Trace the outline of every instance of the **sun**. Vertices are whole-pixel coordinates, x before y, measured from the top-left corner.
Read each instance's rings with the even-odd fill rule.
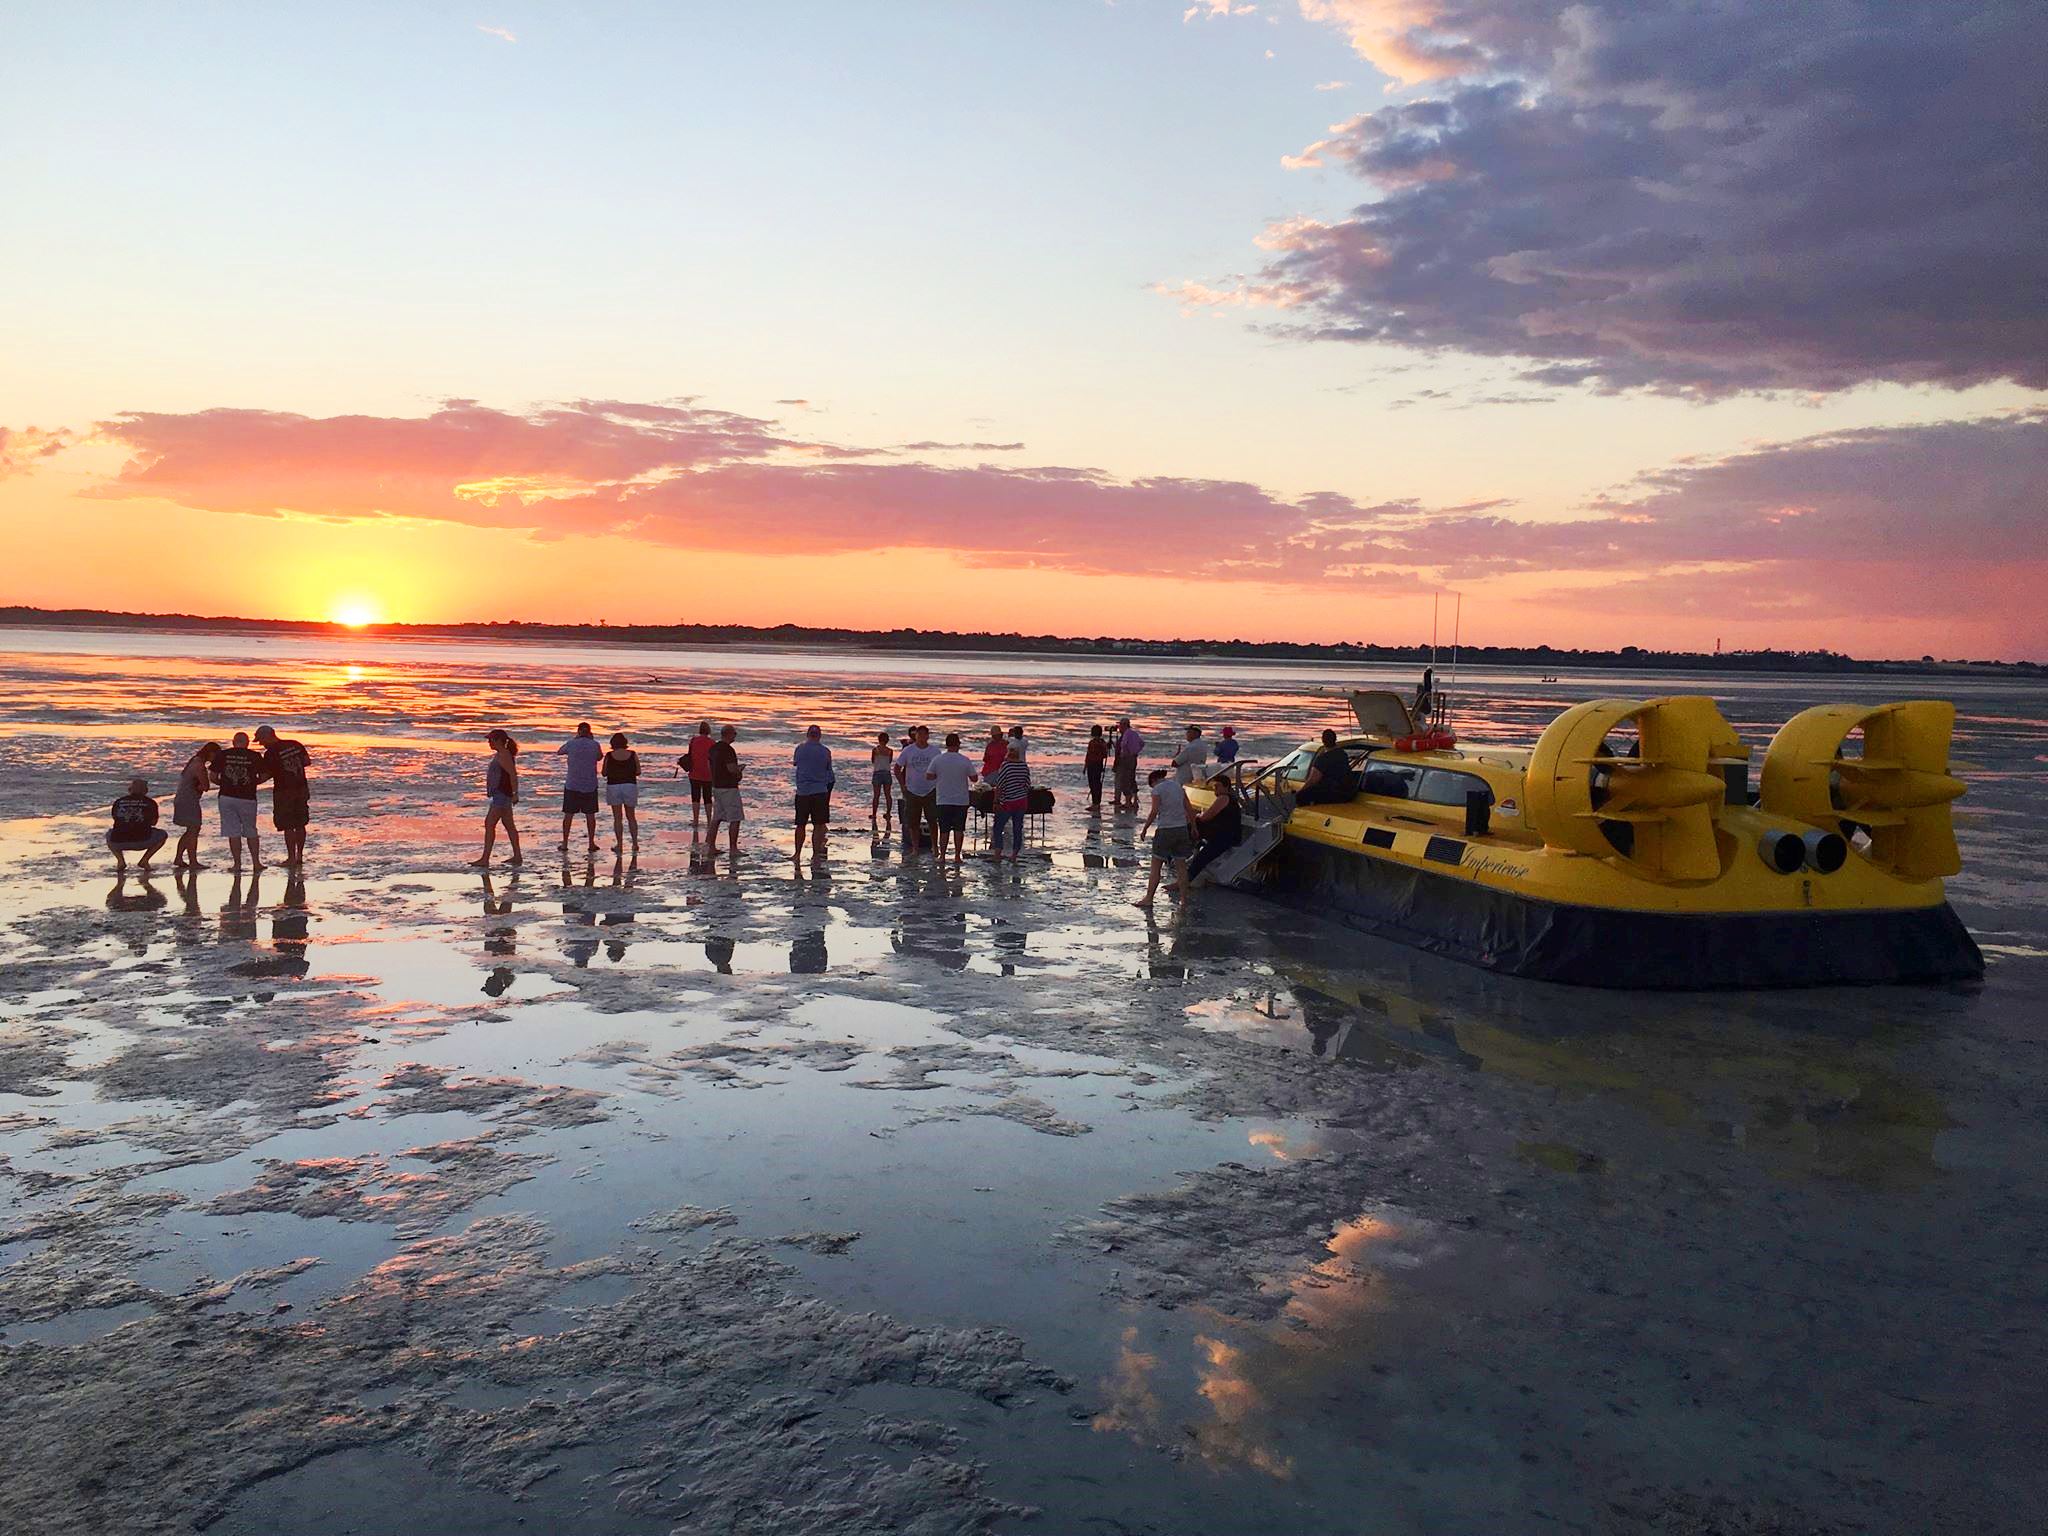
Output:
[[[378,623],[380,618],[378,607],[372,601],[362,598],[346,598],[336,601],[331,612],[331,622],[344,627],[359,629]]]

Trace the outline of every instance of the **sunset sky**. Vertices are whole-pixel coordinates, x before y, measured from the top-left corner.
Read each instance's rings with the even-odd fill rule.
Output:
[[[1403,642],[1427,635],[1431,591],[1462,591],[1468,642],[1829,647],[1865,655],[2048,656],[2048,215],[2040,165],[2048,59],[2037,5],[1673,0],[879,0],[872,4],[22,4],[0,52],[0,129],[11,148],[0,284],[0,603],[299,617],[747,622]]]

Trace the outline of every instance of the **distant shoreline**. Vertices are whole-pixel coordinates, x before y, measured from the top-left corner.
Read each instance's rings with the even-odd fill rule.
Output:
[[[1100,660],[1164,659],[1180,661],[1290,661],[1418,667],[1429,662],[1428,646],[1193,640],[974,633],[904,629],[881,631],[790,625],[587,625],[520,623],[382,624],[353,628],[329,622],[0,606],[0,627],[143,630],[300,636],[598,644],[655,648],[827,648],[844,651],[1027,655]],[[1708,653],[1624,647],[1618,650],[1464,646],[1460,658],[1465,665],[1528,668],[1767,672],[1823,674],[2038,677],[2048,673],[2041,663],[1950,659],[1864,660],[1828,651],[1743,651]]]

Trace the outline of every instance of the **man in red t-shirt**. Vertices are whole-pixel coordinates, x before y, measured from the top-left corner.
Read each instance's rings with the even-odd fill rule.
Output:
[[[693,841],[697,837],[701,818],[711,813],[712,799],[712,752],[715,745],[709,722],[703,721],[678,760],[677,774],[686,775],[691,787]]]

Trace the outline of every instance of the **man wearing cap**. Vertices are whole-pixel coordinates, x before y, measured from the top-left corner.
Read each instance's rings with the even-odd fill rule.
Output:
[[[813,725],[806,730],[805,738],[793,752],[795,807],[795,842],[793,860],[801,859],[807,826],[815,828],[813,852],[814,862],[823,861],[826,856],[826,835],[829,818],[829,795],[836,783],[831,750],[822,743],[820,727]]]
[[[255,740],[264,748],[264,760],[272,786],[274,827],[283,835],[286,849],[285,865],[296,869],[303,864],[304,846],[309,817],[308,749],[299,741],[279,737],[272,727],[265,725],[256,729]]]

